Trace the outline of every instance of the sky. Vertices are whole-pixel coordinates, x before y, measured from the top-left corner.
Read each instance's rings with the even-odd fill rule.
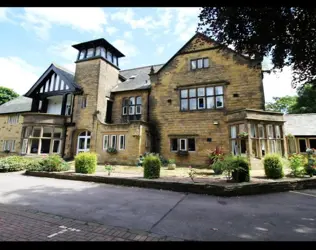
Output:
[[[53,62],[74,72],[77,52],[71,45],[103,37],[121,51],[126,57],[120,59],[120,69],[125,69],[163,63],[167,62],[195,33],[198,21],[199,8],[184,7],[180,8],[106,8],[92,7],[88,8],[80,7],[64,8],[40,7],[42,8],[0,8],[0,66],[1,78],[0,85],[11,88],[21,95],[25,94],[50,65]],[[271,101],[273,96],[295,95],[296,91],[291,88],[291,68],[286,68],[281,72],[264,76],[265,101]],[[263,68],[269,68],[271,63],[268,57],[264,59]]]

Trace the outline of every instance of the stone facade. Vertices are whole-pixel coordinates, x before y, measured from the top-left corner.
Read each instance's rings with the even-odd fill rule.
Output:
[[[9,124],[8,122],[9,116],[14,114],[4,114],[0,115],[0,133],[1,137],[0,142],[0,156],[8,155],[6,154],[8,153],[4,153],[3,147],[4,145],[4,141],[7,140],[15,140],[15,152],[9,153],[12,154],[19,154],[21,150],[21,134],[23,121],[23,117],[20,113],[19,115],[19,119],[17,124]]]

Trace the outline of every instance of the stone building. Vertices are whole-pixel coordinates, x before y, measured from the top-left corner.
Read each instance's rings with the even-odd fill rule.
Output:
[[[0,106],[0,148],[7,153],[12,152],[24,155],[33,155],[59,153],[65,158],[72,158],[80,152],[92,151],[98,153],[98,161],[134,165],[139,156],[146,152],[157,152],[169,159],[175,159],[178,165],[202,166],[207,164],[208,152],[220,146],[226,153],[246,155],[253,162],[268,153],[278,152],[283,155],[287,153],[284,134],[284,121],[282,113],[264,112],[263,74],[260,60],[247,58],[197,32],[170,60],[163,64],[124,70],[119,69],[119,59],[125,56],[103,38],[78,44],[72,46],[79,51],[74,74],[52,63],[49,67],[26,94]]]

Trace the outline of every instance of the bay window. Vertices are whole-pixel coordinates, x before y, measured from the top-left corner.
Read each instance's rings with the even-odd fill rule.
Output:
[[[123,121],[134,120],[139,120],[141,119],[142,109],[142,98],[139,96],[134,97],[124,98],[122,102],[122,118],[124,118]]]

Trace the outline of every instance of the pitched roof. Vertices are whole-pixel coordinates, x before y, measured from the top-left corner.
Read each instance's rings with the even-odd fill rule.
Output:
[[[0,106],[0,114],[15,113],[26,112],[31,111],[32,99],[27,97],[21,96],[18,97],[12,100],[1,105]]]
[[[123,82],[119,83],[117,86],[112,89],[112,92],[118,92],[132,90],[149,89],[151,85],[150,79],[149,75],[151,67],[153,66],[154,70],[154,71],[158,71],[163,65],[164,64],[161,64],[157,65],[153,65],[120,71],[120,75],[121,75],[127,79]]]
[[[37,81],[25,95],[23,95],[27,97],[30,96],[35,89],[39,86],[48,74],[52,71],[53,71],[58,75],[59,75],[62,80],[64,80],[65,84],[66,84],[74,89],[78,90],[82,88],[81,87],[75,83],[74,78],[74,73],[73,73],[58,65],[54,63],[52,63],[48,68]]]
[[[311,113],[307,114],[288,114],[284,115],[285,123],[284,125],[286,134],[298,135],[305,136],[316,135],[316,113]]]

